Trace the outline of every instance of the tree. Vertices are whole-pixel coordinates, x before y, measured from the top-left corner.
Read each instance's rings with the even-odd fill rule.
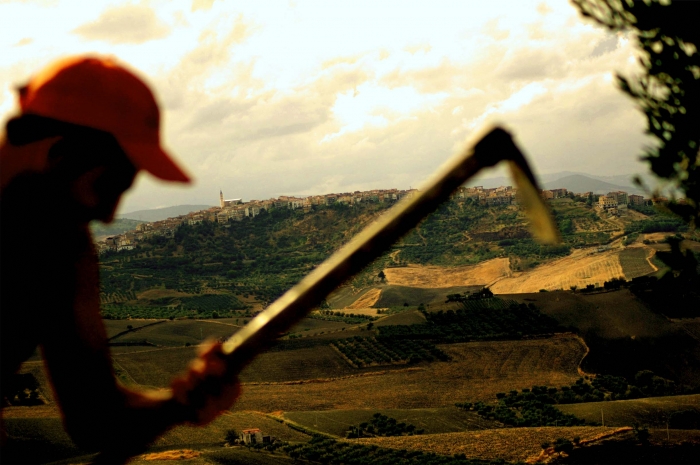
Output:
[[[225,436],[225,440],[229,445],[233,445],[239,438],[239,436],[238,432],[233,429],[229,429],[228,431],[227,429]]]
[[[650,0],[639,1],[627,0],[573,0],[583,15],[591,18],[613,31],[629,31],[636,37],[644,73],[634,77],[617,76],[621,89],[635,100],[647,118],[647,132],[655,139],[655,146],[646,148],[643,158],[649,162],[651,171],[685,194],[686,204],[670,203],[669,208],[690,223],[699,224],[700,214],[700,101],[700,31],[696,21],[688,19],[700,17],[700,2],[688,1]]]

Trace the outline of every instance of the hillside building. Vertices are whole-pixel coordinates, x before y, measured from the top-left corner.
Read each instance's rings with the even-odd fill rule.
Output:
[[[627,193],[623,191],[613,191],[615,192],[610,192],[606,195],[615,199],[618,205],[627,205],[629,202]]]
[[[635,205],[641,206],[646,204],[646,202],[643,196],[634,194],[632,194],[628,196],[629,202],[630,204]]]
[[[613,196],[606,195],[604,196],[600,196],[598,206],[602,210],[617,209],[618,204],[617,202],[617,198]]]

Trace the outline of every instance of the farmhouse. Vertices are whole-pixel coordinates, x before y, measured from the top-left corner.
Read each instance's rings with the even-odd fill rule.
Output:
[[[254,444],[258,443],[262,444],[271,443],[275,441],[275,437],[268,435],[263,435],[262,431],[258,428],[244,429],[239,435],[239,439],[242,443],[247,444]]]

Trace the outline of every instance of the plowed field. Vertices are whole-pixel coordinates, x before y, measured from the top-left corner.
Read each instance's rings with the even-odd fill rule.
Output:
[[[397,268],[388,268],[384,270],[387,284],[423,288],[442,288],[462,286],[488,285],[501,278],[511,276],[510,261],[506,258],[498,258],[483,262],[478,265],[446,268],[446,267],[414,265]]]
[[[549,262],[530,271],[519,273],[514,273],[512,277],[503,278],[490,287],[493,293],[504,294],[537,292],[541,289],[551,290],[560,289],[568,290],[572,286],[582,288],[589,284],[601,286],[608,280],[625,276],[619,259],[619,250],[613,250],[602,252],[597,252],[593,249],[575,250],[570,256]]]
[[[381,294],[381,289],[372,289],[364,294],[353,303],[346,308],[351,309],[360,309],[372,307],[376,303],[379,298]]]

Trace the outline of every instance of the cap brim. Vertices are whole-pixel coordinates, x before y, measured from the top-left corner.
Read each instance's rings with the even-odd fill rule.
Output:
[[[170,155],[159,147],[148,144],[143,144],[125,143],[120,141],[120,145],[131,161],[138,169],[142,169],[161,179],[168,181],[187,183],[191,182],[191,177],[186,174],[172,159]]]

